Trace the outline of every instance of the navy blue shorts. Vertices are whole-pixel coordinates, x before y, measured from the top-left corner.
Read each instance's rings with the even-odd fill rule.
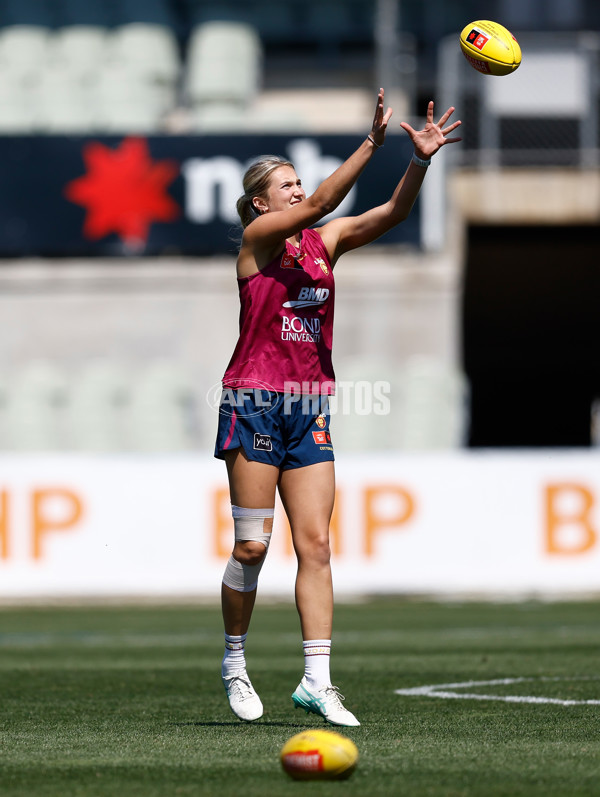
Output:
[[[327,396],[282,394],[256,389],[236,390],[227,388],[223,390],[219,411],[219,421],[215,453],[215,458],[224,459],[225,452],[242,447],[248,459],[276,466],[282,469],[291,469],[326,461],[334,461],[334,456],[329,427],[329,404]]]

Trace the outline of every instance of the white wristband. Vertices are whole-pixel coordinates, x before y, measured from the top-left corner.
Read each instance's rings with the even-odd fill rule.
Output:
[[[367,139],[371,142],[372,142],[376,149],[377,148],[383,148],[384,145],[382,143],[381,145],[376,143],[376,142],[371,134],[370,133],[367,137]]]
[[[416,165],[426,168],[431,164],[431,159],[426,160],[424,159],[419,158],[416,154],[413,153],[412,160]]]

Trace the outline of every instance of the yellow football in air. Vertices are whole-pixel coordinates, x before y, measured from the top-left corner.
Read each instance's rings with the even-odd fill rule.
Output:
[[[505,28],[496,22],[485,20],[481,20],[470,23],[464,27],[460,35],[460,46],[465,57],[472,67],[483,74],[501,76],[514,72],[520,66],[522,57],[520,47],[514,36]]]

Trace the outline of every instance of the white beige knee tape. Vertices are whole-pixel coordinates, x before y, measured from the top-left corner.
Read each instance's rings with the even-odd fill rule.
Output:
[[[223,579],[223,583],[230,588],[240,592],[249,592],[256,588],[259,574],[263,564],[270,543],[273,521],[274,509],[249,509],[232,505],[232,512],[234,520],[234,526],[235,542],[260,541],[265,547],[265,554],[260,562],[254,565],[248,565],[238,562],[232,555],[227,563]]]

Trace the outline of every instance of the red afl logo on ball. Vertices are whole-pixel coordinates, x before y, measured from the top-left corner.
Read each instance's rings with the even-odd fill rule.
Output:
[[[481,50],[484,46],[489,40],[489,38],[480,32],[475,29],[473,29],[467,37],[467,41],[471,43],[475,47]]]

